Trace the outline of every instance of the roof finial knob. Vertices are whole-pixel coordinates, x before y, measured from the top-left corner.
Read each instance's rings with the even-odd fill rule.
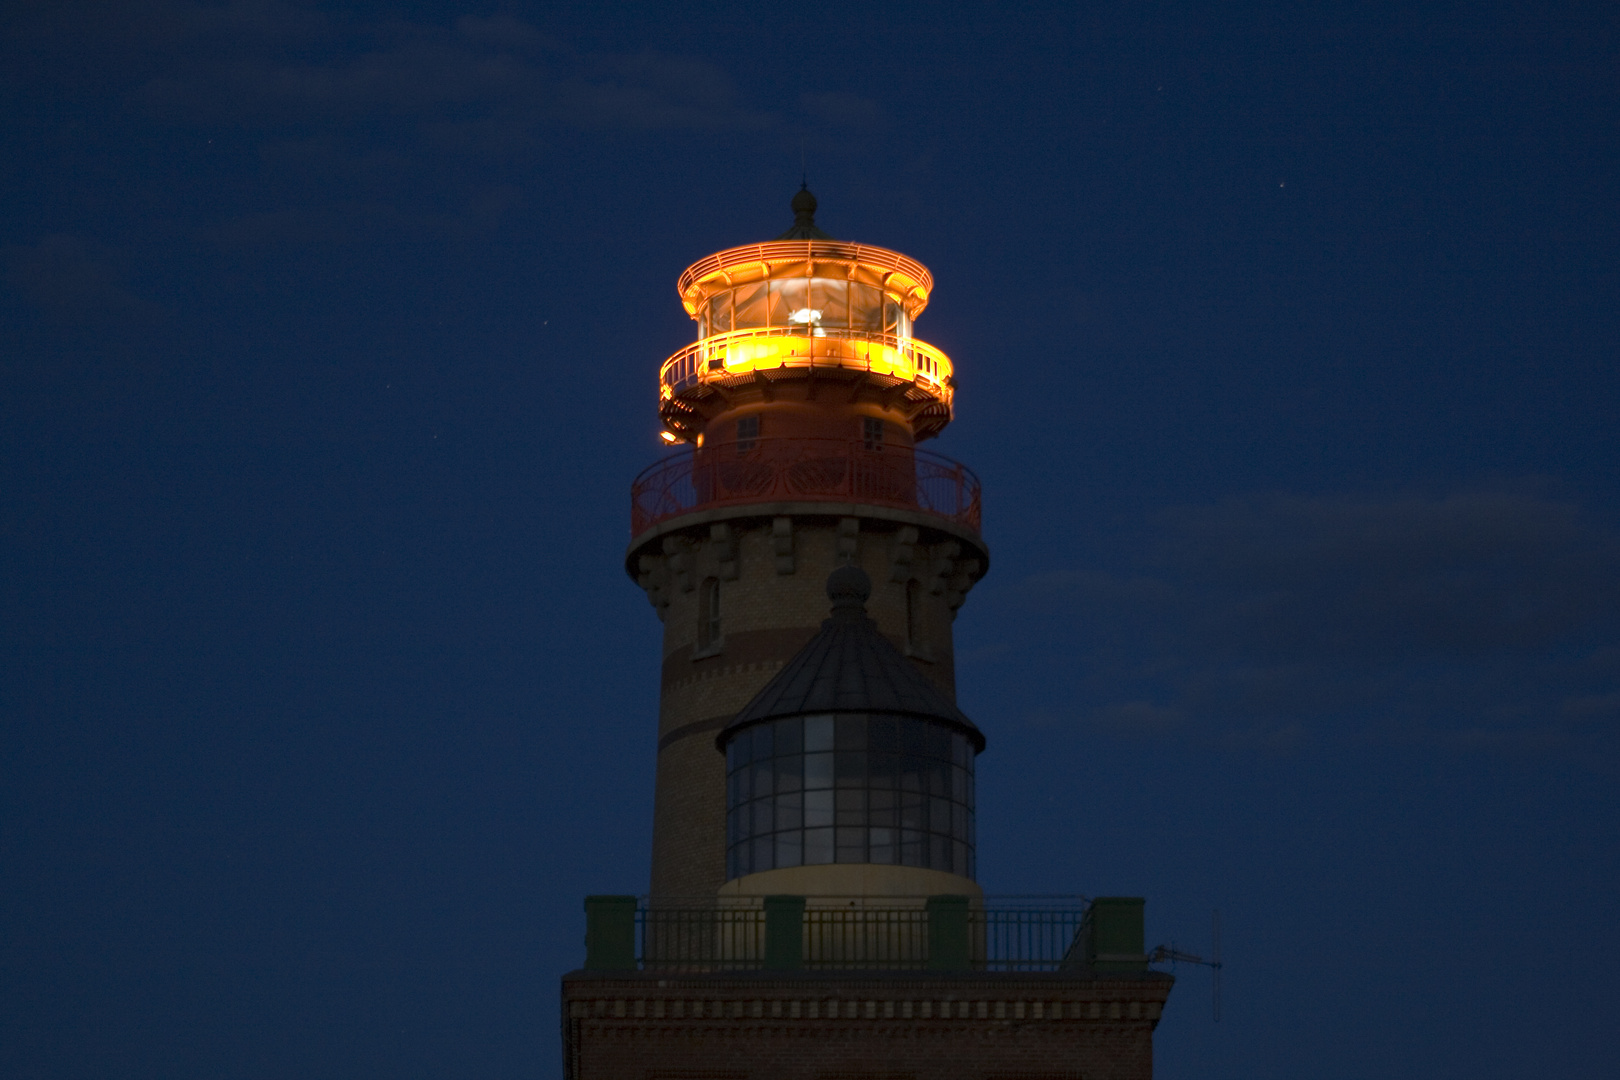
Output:
[[[791,208],[795,215],[795,227],[814,228],[814,215],[817,208],[817,201],[813,194],[808,190],[807,185],[802,184],[800,191],[795,194],[791,201]]]
[[[865,613],[865,603],[872,593],[872,581],[861,568],[852,564],[846,564],[835,569],[827,579],[826,590],[835,614],[842,612]]]

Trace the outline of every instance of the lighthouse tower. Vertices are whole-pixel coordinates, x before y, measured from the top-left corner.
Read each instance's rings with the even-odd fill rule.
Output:
[[[670,453],[634,480],[627,566],[664,624],[651,887],[653,898],[713,896],[723,888],[747,894],[892,895],[975,894],[970,753],[984,741],[975,731],[945,746],[946,793],[871,791],[739,792],[738,750],[717,751],[717,739],[744,707],[817,635],[829,611],[825,585],[832,569],[856,565],[872,583],[865,609],[877,631],[933,691],[940,711],[956,711],[952,621],[967,593],[989,565],[980,531],[980,488],[971,470],[919,447],[951,422],[956,383],[952,361],[913,332],[934,287],[929,270],[898,251],[833,239],[815,224],[815,196],[803,189],[792,199],[794,226],[772,241],[725,249],[690,265],[678,278],[678,297],[696,326],[695,341],[664,361],[659,373],[659,411]],[[814,740],[826,725],[806,728]]]
[[[562,978],[563,1065],[570,1080],[826,1080],[866,1076],[897,1080],[1152,1080],[1152,1035],[1174,980],[1148,968],[1141,897],[986,897],[976,880],[975,762],[987,738],[955,702],[952,629],[955,612],[987,567],[977,479],[963,466],[919,447],[951,421],[956,383],[951,359],[914,335],[934,283],[924,266],[892,250],[831,239],[814,224],[815,199],[804,189],[793,198],[794,226],[776,240],[718,251],[686,269],[677,286],[697,338],[661,366],[658,401],[669,453],[634,481],[628,568],[664,623],[651,887],[647,896],[586,896],[585,964]]]

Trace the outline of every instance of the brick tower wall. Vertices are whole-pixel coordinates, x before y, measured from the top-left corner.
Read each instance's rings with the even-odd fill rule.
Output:
[[[825,580],[834,567],[853,560],[875,583],[867,609],[881,631],[953,700],[955,693],[952,623],[956,609],[986,566],[982,543],[969,533],[948,532],[924,516],[854,506],[746,508],[677,520],[656,535],[638,538],[629,563],[664,624],[651,889],[655,896],[711,896],[725,880],[725,759],[714,743],[717,733],[814,635],[828,614]],[[720,584],[722,637],[716,642],[702,641],[704,583],[711,578]],[[908,584],[914,601],[909,632],[907,613]],[[761,516],[761,509],[798,510]]]

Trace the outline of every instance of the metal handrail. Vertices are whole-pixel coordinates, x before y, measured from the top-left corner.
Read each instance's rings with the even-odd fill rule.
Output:
[[[705,337],[670,356],[659,369],[661,400],[703,383],[756,370],[758,358],[750,346],[764,340],[789,339],[786,353],[772,349],[765,369],[826,367],[869,371],[912,382],[949,405],[953,395],[953,367],[949,357],[933,345],[908,337],[866,330],[801,326],[773,326],[735,330]]]
[[[976,475],[961,463],[928,451],[889,444],[869,444],[860,439],[760,438],[679,451],[646,468],[631,484],[631,532],[634,537],[670,518],[709,508],[781,501],[848,502],[922,511],[978,532],[982,518],[981,485]]]
[[[636,911],[636,963],[643,970],[686,971],[757,970],[766,966],[767,917],[762,897],[688,902],[642,901]],[[920,900],[907,904],[893,898],[884,905],[866,901],[860,906],[847,906],[822,898],[803,908],[801,966],[806,970],[923,970],[930,967],[929,913]],[[1027,903],[1003,906],[990,899],[967,909],[968,967],[979,972],[1062,971],[1076,966],[1077,944],[1089,905],[1082,900],[1034,907]]]

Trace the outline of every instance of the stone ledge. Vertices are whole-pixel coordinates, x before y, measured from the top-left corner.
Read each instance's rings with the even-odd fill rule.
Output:
[[[761,1020],[1104,1021],[1158,1021],[1175,977],[1155,971],[1125,974],[1014,973],[826,972],[730,972],[709,974],[575,971],[563,978],[563,1000],[570,1019]]]
[[[567,1012],[570,1019],[648,1019],[705,1021],[728,1020],[936,1020],[941,1022],[974,1021],[1080,1021],[1159,1020],[1164,1002],[1140,999],[1093,1001],[978,999],[869,999],[850,998],[772,999],[634,998],[569,999]]]
[[[890,522],[902,526],[912,526],[955,539],[972,548],[980,563],[979,578],[988,571],[990,563],[988,546],[977,531],[931,513],[862,503],[809,501],[805,500],[728,505],[695,511],[665,520],[633,538],[625,553],[626,571],[633,580],[638,579],[638,557],[651,547],[658,551],[661,538],[722,522],[752,519],[770,520],[779,517],[798,519],[830,519],[836,525],[836,519],[847,518]]]

